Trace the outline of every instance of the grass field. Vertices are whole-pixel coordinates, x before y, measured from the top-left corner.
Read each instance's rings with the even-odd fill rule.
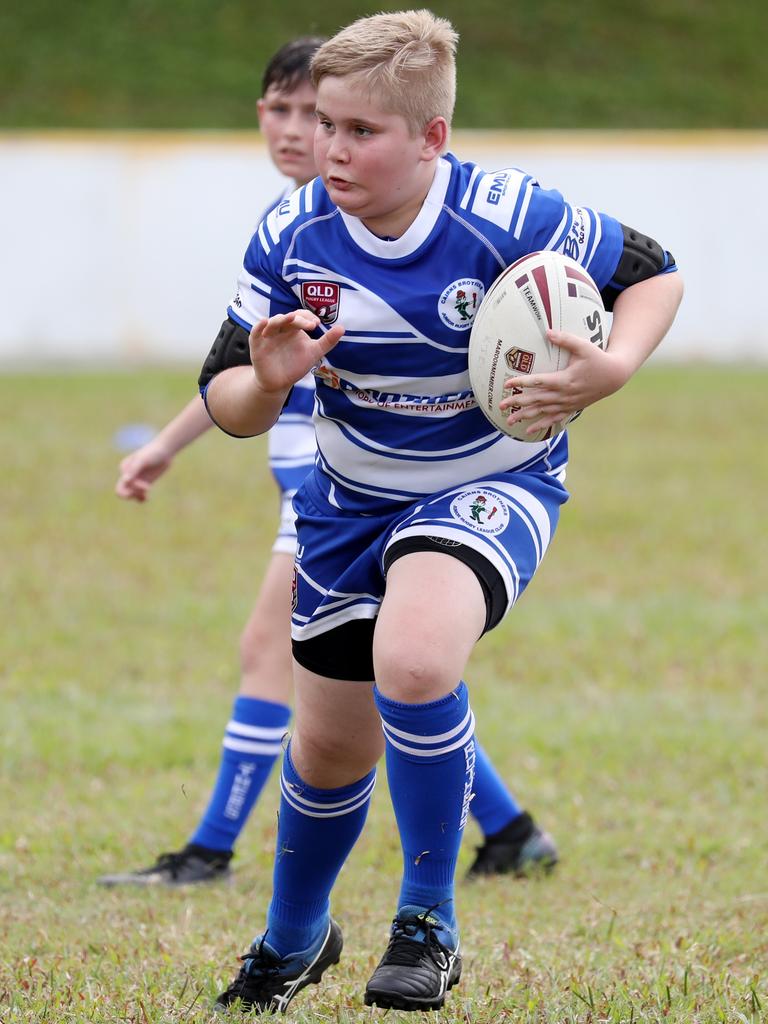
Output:
[[[621,394],[589,412],[572,430],[571,502],[541,574],[504,625],[479,645],[468,674],[481,737],[525,805],[556,835],[564,859],[553,877],[522,882],[500,879],[459,887],[458,900],[466,959],[465,978],[433,1020],[446,1023],[757,1022],[768,1011],[768,752],[768,613],[764,431],[767,370],[650,367]],[[0,449],[3,459],[0,535],[2,597],[0,783],[0,1022],[200,1022],[263,918],[278,798],[274,777],[242,839],[232,886],[189,892],[100,891],[93,879],[105,870],[144,866],[159,852],[183,843],[206,799],[237,678],[237,638],[270,546],[277,511],[260,441],[236,442],[213,432],[182,457],[145,508],[120,503],[111,493],[118,459],[112,436],[126,422],[163,423],[192,392],[195,372],[4,377]],[[292,1006],[297,1022],[378,1020],[384,1014],[362,1007],[363,985],[385,943],[397,889],[399,858],[385,784],[375,794],[367,829],[337,886],[334,904],[348,943],[341,964]],[[477,835],[472,826],[462,855],[465,868]]]

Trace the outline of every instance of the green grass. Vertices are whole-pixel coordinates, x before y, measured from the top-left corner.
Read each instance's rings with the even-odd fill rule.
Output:
[[[466,128],[767,128],[768,68],[763,46],[768,34],[768,7],[763,0],[646,0],[642,5],[626,0],[583,0],[579,5],[553,0],[511,6],[496,0],[479,0],[470,6],[457,0],[444,0],[432,8],[453,21],[461,36],[456,126]],[[300,0],[289,5],[259,4],[238,0],[75,0],[56,6],[48,0],[6,4],[0,14],[0,126],[15,128],[251,128],[263,65],[277,47],[299,32],[331,33],[355,18],[379,9],[398,10],[399,2],[367,6],[356,0],[339,0],[323,5]]]
[[[521,799],[556,836],[564,859],[553,877],[525,882],[496,879],[458,888],[467,970],[436,1023],[762,1022],[768,1006],[768,825],[765,812],[768,663],[763,435],[768,371],[752,368],[650,367],[616,397],[591,410],[572,430],[571,502],[540,574],[507,622],[479,645],[468,674],[481,738]],[[263,923],[278,800],[273,778],[242,838],[232,887],[186,892],[103,891],[93,884],[102,871],[138,866],[183,842],[204,805],[237,678],[237,639],[267,556],[277,514],[261,440],[239,443],[212,432],[182,457],[145,508],[121,503],[111,494],[118,459],[112,435],[124,422],[164,422],[193,392],[195,372],[4,377],[0,446],[5,458],[0,523],[2,630],[0,641],[0,1018],[1,1022],[208,1022],[211,997],[232,977],[236,957]],[[383,947],[398,885],[398,852],[385,785],[376,792],[368,827],[338,883],[334,905],[348,941],[342,961],[322,986],[306,991],[290,1010],[296,1022],[380,1020],[384,1014],[362,1007],[363,985]],[[477,836],[473,825],[461,856],[464,869]]]

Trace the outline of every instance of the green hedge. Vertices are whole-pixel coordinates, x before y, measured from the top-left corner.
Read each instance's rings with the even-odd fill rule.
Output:
[[[510,3],[481,0],[461,4],[451,1],[433,5],[436,12],[450,17],[461,34],[457,127],[502,128],[621,127],[638,128],[763,128],[768,126],[768,3],[764,0],[588,0],[528,0]],[[364,6],[349,0],[320,5],[303,0],[279,6],[272,0],[70,0],[21,0],[0,11],[0,127],[162,128],[247,128],[253,124],[253,102],[259,91],[260,72],[268,55],[293,34],[309,31],[329,33],[356,17],[380,9],[399,9],[403,4]]]

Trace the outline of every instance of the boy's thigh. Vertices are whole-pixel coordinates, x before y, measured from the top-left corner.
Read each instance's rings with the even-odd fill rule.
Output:
[[[377,620],[373,645],[375,676],[378,687],[385,696],[408,703],[422,703],[440,699],[455,688],[463,676],[467,661],[475,644],[484,631],[487,619],[487,606],[483,589],[475,572],[467,563],[441,551],[415,550],[395,560],[388,570],[386,591]]]
[[[383,564],[386,572],[401,557],[415,551],[442,551],[465,563],[475,574],[482,589],[486,605],[486,620],[483,632],[495,627],[512,607],[531,580],[549,546],[559,518],[559,508],[569,498],[565,487],[557,479],[546,474],[508,473],[481,480],[432,496],[398,521],[387,538],[383,552]]]
[[[372,642],[374,624],[384,592],[384,579],[378,550],[393,517],[345,515],[328,506],[317,506],[308,495],[300,491],[296,498],[298,543],[294,567],[291,626],[293,654],[298,664],[314,675],[363,683],[373,681]]]
[[[356,623],[372,622],[376,617],[384,591],[384,578],[378,553],[382,540],[391,522],[391,517],[339,515],[330,507],[317,508],[307,499],[296,498],[298,542],[294,565],[292,597],[292,636],[294,641],[302,642]],[[346,646],[354,645],[358,630],[352,628],[344,632]],[[359,678],[370,680],[370,675]]]
[[[295,660],[312,672],[340,679],[369,680],[373,678],[372,649],[374,626],[385,593],[387,572],[400,558],[418,552],[442,553],[464,563],[476,577],[485,602],[485,622],[479,632],[495,627],[529,583],[549,544],[557,522],[560,506],[567,498],[567,491],[556,479],[545,474],[511,473],[449,489],[390,516],[334,516],[332,509],[318,509],[299,498],[299,540],[294,577],[292,631]],[[414,583],[428,611],[436,584],[417,577]]]

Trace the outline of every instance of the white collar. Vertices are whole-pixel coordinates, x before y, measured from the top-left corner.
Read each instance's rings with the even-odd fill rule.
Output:
[[[451,164],[441,156],[437,163],[434,178],[429,191],[416,218],[403,235],[393,240],[386,240],[378,237],[369,231],[358,218],[348,215],[339,209],[339,213],[353,241],[366,252],[377,257],[387,259],[397,259],[409,255],[420,247],[430,234],[442,209],[451,174]]]

